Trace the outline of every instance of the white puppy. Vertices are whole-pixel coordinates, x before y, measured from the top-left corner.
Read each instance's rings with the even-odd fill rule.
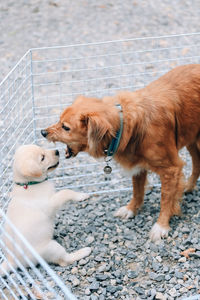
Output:
[[[53,183],[47,180],[47,173],[57,167],[59,163],[59,152],[54,150],[45,150],[38,146],[34,145],[25,145],[18,148],[15,155],[13,168],[14,174],[14,186],[11,195],[11,200],[8,207],[7,216],[10,220],[20,232],[29,242],[32,246],[47,262],[57,264],[61,266],[65,266],[89,255],[91,251],[90,247],[83,248],[75,252],[68,254],[62,246],[52,239],[54,228],[54,217],[58,209],[68,201],[73,200],[80,201],[88,198],[88,194],[79,193],[69,190],[63,190],[55,192]],[[26,248],[13,231],[6,221],[4,229],[22,249],[27,257],[35,264],[37,263],[36,259]],[[7,249],[9,249],[21,263],[25,267],[28,265],[23,256],[19,252],[9,238],[5,235],[3,239]],[[5,254],[7,259],[0,265],[0,272],[4,275],[4,270],[10,273],[11,269],[8,263],[9,261],[13,268],[17,268],[17,264],[7,250]]]

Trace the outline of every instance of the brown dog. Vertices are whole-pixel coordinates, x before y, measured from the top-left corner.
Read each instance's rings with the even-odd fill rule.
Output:
[[[178,154],[178,150],[186,146],[192,157],[193,167],[192,174],[188,182],[186,190],[189,191],[193,189],[200,174],[200,63],[177,67],[144,88],[133,92],[122,92],[112,97],[106,97],[101,100],[94,98],[78,97],[74,103],[63,112],[58,123],[41,132],[50,141],[59,141],[67,144],[66,157],[76,156],[81,151],[85,151],[96,158],[105,156],[112,139],[120,128],[120,114],[116,104],[120,104],[123,110],[123,130],[119,146],[114,156],[115,160],[132,173],[134,195],[128,205],[119,209],[116,215],[123,218],[131,218],[143,204],[145,181],[146,183],[147,170],[151,170],[160,176],[162,187],[161,209],[160,214],[150,233],[150,238],[155,241],[167,236],[169,229],[169,221],[171,216],[180,214],[180,207],[179,203],[184,189],[184,185],[182,169],[184,164]]]

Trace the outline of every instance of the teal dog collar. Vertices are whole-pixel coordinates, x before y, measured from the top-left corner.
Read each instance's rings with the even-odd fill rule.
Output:
[[[118,149],[120,142],[123,130],[123,112],[122,108],[120,104],[116,104],[116,107],[119,108],[120,122],[120,127],[116,134],[116,136],[112,139],[110,144],[108,148],[109,149],[104,150],[104,154],[105,153],[107,157],[105,159],[107,165],[104,167],[104,171],[106,174],[110,174],[112,172],[112,168],[110,167],[108,163],[111,161],[113,156],[114,156]]]

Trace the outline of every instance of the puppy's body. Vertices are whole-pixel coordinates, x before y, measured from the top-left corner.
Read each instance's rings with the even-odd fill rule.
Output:
[[[91,250],[90,248],[85,248],[70,254],[66,252],[64,248],[53,239],[54,223],[54,218],[57,210],[63,206],[67,201],[72,200],[80,201],[85,199],[88,195],[81,193],[77,193],[70,190],[63,190],[56,193],[53,183],[47,180],[42,179],[40,183],[24,186],[24,187],[15,183],[11,195],[11,200],[8,207],[7,214],[8,218],[22,235],[25,237],[32,246],[46,261],[64,266],[82,258],[90,254]],[[14,168],[15,180],[17,183],[30,181],[23,173],[30,168],[21,169],[21,165],[16,160],[20,159],[22,152],[29,152],[29,165],[30,161],[31,151],[37,151],[36,155],[32,155],[33,160],[40,156],[41,148],[34,145],[27,145],[19,148],[15,158]],[[34,264],[38,263],[36,259],[24,245],[20,238],[16,234],[7,221],[4,230],[15,242],[32,262]],[[24,267],[29,266],[25,258],[24,260],[24,255],[20,253],[15,245],[10,241],[9,237],[5,235],[4,240],[5,245],[20,262]],[[15,269],[17,266],[10,253],[6,253],[7,260],[4,261],[1,266],[3,275],[5,271],[9,272],[11,269],[10,265]],[[52,153],[49,157],[49,162],[46,164],[55,165],[55,161],[51,162],[51,155],[54,160],[57,160],[56,156],[53,158],[54,151],[48,150],[41,150],[46,155]],[[42,175],[36,179],[38,182],[43,175],[47,176],[44,171],[45,167],[38,167],[37,172],[42,169]],[[26,164],[27,157],[24,158],[24,153],[23,154],[23,164]],[[35,174],[31,174],[31,179],[35,178]],[[34,163],[37,165],[37,161]]]
[[[102,99],[80,97],[61,114],[60,122],[46,129],[45,135],[49,140],[60,141],[67,144],[67,157],[74,155],[81,151],[85,151],[95,157],[105,156],[105,151],[119,128],[119,112],[115,104],[121,104],[123,111],[123,131],[119,147],[114,157],[121,166],[133,173],[134,196],[128,205],[119,210],[116,215],[125,218],[133,216],[141,206],[143,201],[147,170],[155,172],[160,176],[162,187],[161,209],[159,218],[151,232],[151,240],[157,240],[167,235],[170,217],[180,213],[179,201],[182,195],[184,188],[182,169],[183,163],[178,154],[178,150],[186,146],[192,156],[193,170],[187,186],[188,191],[192,190],[200,173],[200,64],[177,67],[144,88],[133,92],[122,92],[112,97],[106,97]],[[66,126],[71,129],[66,130]]]

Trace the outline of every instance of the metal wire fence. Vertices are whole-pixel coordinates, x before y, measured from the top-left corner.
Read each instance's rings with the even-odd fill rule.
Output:
[[[9,193],[12,187],[12,160],[16,147],[22,144],[35,143],[44,147],[55,147],[46,142],[41,136],[40,130],[57,121],[62,110],[72,102],[76,96],[81,94],[100,97],[113,94],[120,90],[134,90],[143,87],[175,66],[192,63],[200,63],[199,47],[200,43],[200,33],[132,39],[85,44],[30,49],[17,64],[0,84],[0,176],[1,180],[0,193],[0,207],[1,235],[5,234],[3,224],[6,218],[5,212],[9,199]],[[63,188],[69,188],[86,191],[92,194],[129,191],[131,184],[130,179],[121,175],[117,166],[113,166],[115,176],[111,179],[105,178],[101,161],[97,161],[85,154],[80,154],[77,158],[66,161],[61,157],[61,167],[56,170],[52,176],[58,189]],[[29,262],[30,268],[29,272],[21,266],[21,272],[16,271],[5,279],[1,278],[0,289],[2,299],[52,299],[75,299],[54,271],[35,253],[34,254],[41,266],[37,269]],[[2,258],[4,258],[7,250],[1,238],[0,245]],[[28,251],[35,251],[21,235],[21,239]],[[150,181],[155,185],[159,185],[159,179],[151,174]],[[14,240],[12,242],[15,248],[19,247]],[[47,281],[53,281],[53,286],[49,285]],[[187,155],[183,150],[183,158]],[[20,262],[16,263],[20,268]],[[16,231],[17,236],[21,234]]]

